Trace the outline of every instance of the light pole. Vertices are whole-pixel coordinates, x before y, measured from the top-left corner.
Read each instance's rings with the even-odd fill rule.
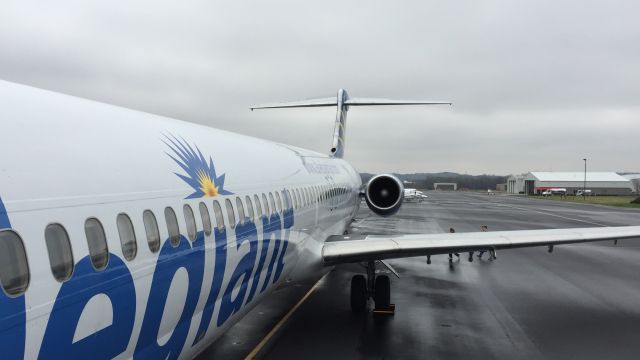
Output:
[[[587,167],[587,158],[583,158],[584,164],[584,176],[583,187],[583,191],[582,196],[583,194],[583,199],[586,199],[586,185]]]

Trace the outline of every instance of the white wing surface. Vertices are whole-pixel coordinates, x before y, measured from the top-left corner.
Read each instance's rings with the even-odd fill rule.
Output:
[[[326,265],[374,260],[409,257],[491,249],[503,249],[524,247],[545,246],[586,242],[635,238],[640,239],[640,226],[626,226],[620,227],[585,228],[482,232],[427,234],[396,235],[338,236],[331,236],[323,247],[323,258]]]

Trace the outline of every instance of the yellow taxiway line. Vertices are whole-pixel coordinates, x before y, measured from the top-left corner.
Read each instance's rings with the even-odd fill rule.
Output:
[[[314,285],[287,313],[271,330],[245,358],[245,360],[250,360],[255,358],[256,356],[264,347],[277,332],[287,321],[293,314],[307,299],[315,290],[327,275],[328,273],[318,280]]]

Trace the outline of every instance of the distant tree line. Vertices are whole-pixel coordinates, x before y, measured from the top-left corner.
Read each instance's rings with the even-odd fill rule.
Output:
[[[393,174],[400,179],[409,183],[405,184],[406,187],[422,189],[433,189],[434,183],[457,183],[458,190],[478,190],[495,189],[497,184],[502,184],[507,182],[507,176],[491,175],[472,175],[460,174],[448,172],[442,173],[427,173],[405,174]],[[362,182],[365,183],[375,174],[361,173]]]

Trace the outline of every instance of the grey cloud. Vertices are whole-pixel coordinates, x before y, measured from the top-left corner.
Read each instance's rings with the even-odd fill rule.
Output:
[[[640,90],[640,24],[635,17],[640,7],[629,1],[573,1],[560,2],[464,1],[345,2],[341,1],[306,2],[286,1],[263,2],[73,1],[50,3],[8,1],[0,12],[0,78],[24,83],[322,151],[329,147],[334,111],[329,109],[248,112],[249,104],[332,95],[338,87],[346,87],[353,96],[454,100],[453,108],[353,109],[349,117],[347,158],[362,171],[443,171],[507,173],[535,169],[574,170],[580,167],[583,155],[592,157],[595,170],[638,170],[636,130],[640,109],[636,101]]]

